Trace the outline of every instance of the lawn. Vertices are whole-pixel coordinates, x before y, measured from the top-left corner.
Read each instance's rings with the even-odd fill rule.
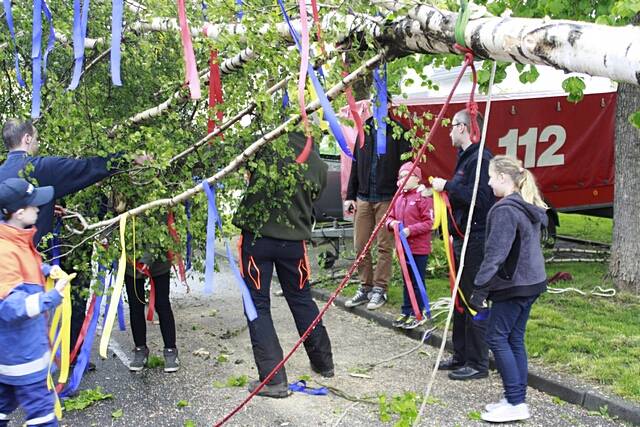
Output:
[[[559,219],[560,225],[557,230],[557,234],[570,236],[582,239],[606,243],[611,243],[612,239],[612,226],[613,222],[611,218],[602,218],[576,214],[559,213]]]
[[[575,293],[554,294],[544,293],[534,306],[528,326],[526,340],[531,360],[559,371],[572,374],[602,385],[619,396],[640,403],[640,306],[640,297],[622,293],[612,298],[579,295]],[[555,287],[572,287],[588,292],[596,286],[613,287],[606,277],[607,265],[602,263],[560,263],[547,265],[546,269],[549,277],[559,271],[569,272],[574,277],[571,282],[555,283]],[[560,222],[568,229],[561,229],[560,233],[597,241],[610,241],[611,221],[573,215],[564,215]],[[439,261],[433,258],[430,262],[431,272],[426,280],[430,301],[449,295],[449,284]],[[402,285],[401,274],[396,262],[388,294],[389,302],[385,309],[397,314],[402,301]],[[357,286],[347,286],[341,295],[349,297],[354,294]],[[436,254],[441,253],[442,241],[434,240],[434,250]],[[336,281],[329,281],[332,287]]]

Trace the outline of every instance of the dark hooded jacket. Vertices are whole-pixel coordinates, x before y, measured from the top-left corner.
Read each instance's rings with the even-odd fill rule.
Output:
[[[544,209],[524,201],[519,193],[513,193],[495,204],[490,210],[487,217],[486,240],[484,258],[474,282],[475,288],[472,303],[479,307],[486,297],[493,301],[503,301],[511,298],[533,296],[545,292],[547,283],[543,254],[540,239],[541,227],[547,225],[547,216]]]

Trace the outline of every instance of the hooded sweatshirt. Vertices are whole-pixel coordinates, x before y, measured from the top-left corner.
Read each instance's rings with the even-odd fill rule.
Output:
[[[41,381],[46,378],[49,361],[49,345],[46,320],[43,314],[59,305],[63,297],[54,289],[44,293],[44,279],[50,268],[42,263],[41,258],[32,241],[37,229],[19,229],[0,222],[0,349],[0,384],[25,385]]]
[[[519,193],[512,193],[495,204],[490,210],[487,217],[487,229],[484,259],[475,278],[474,300],[481,301],[483,295],[494,301],[502,301],[513,298],[538,295],[546,290],[547,281],[540,237],[541,227],[547,225],[548,219],[544,209],[524,201]]]

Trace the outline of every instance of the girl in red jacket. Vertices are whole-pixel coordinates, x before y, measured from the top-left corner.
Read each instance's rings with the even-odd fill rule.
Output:
[[[387,228],[393,231],[397,223],[402,223],[403,227],[402,232],[407,240],[423,283],[429,254],[431,253],[431,230],[433,222],[433,198],[424,196],[418,189],[422,176],[421,170],[416,167],[407,181],[390,214],[387,221]],[[401,314],[393,323],[394,328],[413,329],[427,321],[423,313],[422,321],[418,321],[411,305],[407,286],[412,285],[419,309],[424,313],[425,309],[412,268],[407,259],[407,268],[410,274],[412,284],[405,283],[404,292],[404,301]],[[400,186],[412,167],[412,162],[407,162],[400,167],[398,177],[398,186]]]

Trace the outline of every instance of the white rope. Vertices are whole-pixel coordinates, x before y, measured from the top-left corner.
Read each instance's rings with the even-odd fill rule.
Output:
[[[547,292],[551,294],[560,294],[568,292],[575,292],[583,296],[587,296],[591,295],[610,298],[616,296],[616,290],[613,288],[604,288],[600,286],[596,286],[590,292],[585,292],[579,289],[571,287],[563,288],[557,288],[549,286],[547,288]]]
[[[484,120],[481,139],[478,151],[478,156],[472,197],[468,217],[458,270],[454,287],[451,294],[449,310],[442,336],[442,341],[429,382],[426,388],[418,414],[412,426],[417,426],[423,414],[434,383],[440,362],[445,348],[449,326],[453,315],[454,305],[454,299],[458,292],[459,284],[463,270],[466,252],[478,190],[481,166],[489,120],[490,110],[492,99],[492,91],[496,69],[496,62],[494,61],[492,66],[487,101],[485,108]]]

